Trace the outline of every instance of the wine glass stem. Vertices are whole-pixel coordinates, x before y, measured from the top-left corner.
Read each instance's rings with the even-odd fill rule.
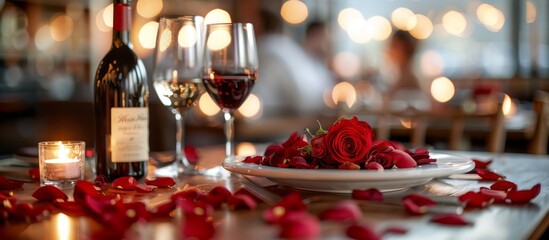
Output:
[[[176,124],[176,150],[175,148],[176,154],[176,162],[178,162],[178,164],[182,164],[185,167],[189,167],[190,165],[185,155],[184,148],[184,118],[182,114],[181,113],[177,113],[175,114]]]
[[[224,112],[225,126],[224,131],[225,129],[226,145],[226,159],[231,159],[233,158],[235,154],[234,135],[234,121],[233,110],[231,109],[224,109],[223,112]]]

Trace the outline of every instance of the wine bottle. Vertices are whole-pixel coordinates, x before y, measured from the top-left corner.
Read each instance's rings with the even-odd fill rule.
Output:
[[[113,32],[112,45],[109,51],[100,62],[96,72],[94,90],[96,170],[97,175],[101,174],[112,180],[122,176],[129,176],[140,178],[146,175],[149,154],[148,109],[148,102],[149,94],[146,71],[143,63],[133,51],[130,38],[131,16],[131,8],[129,0],[113,0]]]

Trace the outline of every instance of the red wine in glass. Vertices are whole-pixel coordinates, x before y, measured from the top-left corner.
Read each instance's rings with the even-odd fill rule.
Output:
[[[203,81],[205,89],[218,105],[223,108],[230,109],[236,109],[240,107],[247,98],[251,91],[256,79],[255,73],[254,75],[222,74],[211,74],[203,76]]]

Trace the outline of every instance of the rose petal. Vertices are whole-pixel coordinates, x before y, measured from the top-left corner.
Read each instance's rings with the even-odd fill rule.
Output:
[[[29,169],[28,173],[29,173],[30,178],[35,181],[40,181],[40,172],[39,168],[31,168],[33,169]]]
[[[302,199],[300,195],[296,193],[291,193],[286,195],[282,200],[278,202],[273,206],[264,210],[263,214],[263,218],[267,223],[274,224],[280,223],[285,218],[290,214],[298,212],[301,213],[306,211],[307,207],[302,201]]]
[[[463,218],[462,215],[461,215],[454,213],[445,213],[443,214],[438,214],[434,216],[431,218],[431,222],[439,223],[440,224],[456,226],[461,226],[470,225],[471,223]]]
[[[160,188],[167,188],[171,187],[175,185],[175,180],[174,182],[173,178],[167,177],[158,177],[156,178],[151,180],[147,179],[144,180],[145,184],[149,185],[153,185]]]
[[[483,208],[488,206],[494,202],[494,198],[491,196],[486,195],[479,192],[477,192],[469,191],[458,198],[460,202],[465,203],[466,208],[467,207],[478,208]]]
[[[328,209],[327,209],[320,213],[319,217],[321,220],[344,221],[348,221],[355,222],[362,218],[362,212],[358,206],[356,202],[349,200],[346,200],[339,202],[334,205]]]
[[[208,217],[213,215],[214,211],[214,210],[213,206],[208,203],[204,201],[194,201],[184,198],[178,198],[176,201],[176,205],[183,210],[183,213],[187,216],[198,216],[204,218],[208,218]]]
[[[402,169],[403,168],[413,168],[417,166],[417,164],[415,160],[408,154],[400,150],[396,150],[396,149],[392,151],[392,154],[394,158],[394,162],[395,166]]]
[[[86,215],[86,212],[82,204],[71,201],[64,201],[60,199],[55,200],[57,201],[53,201],[53,205],[57,207],[60,211],[69,216],[77,217]]]
[[[238,210],[242,209],[251,210],[255,209],[257,207],[257,203],[254,199],[248,195],[242,194],[234,194],[236,195],[230,197],[228,201],[228,202],[230,209],[234,210]]]
[[[352,191],[352,198],[355,199],[359,200],[376,201],[383,201],[383,193],[381,193],[378,189],[372,188],[370,189],[362,190],[358,190],[356,189]]]
[[[262,162],[263,158],[262,156],[247,156],[242,162],[246,163],[259,164]]]
[[[504,179],[504,177],[503,176],[489,170],[477,169],[476,172],[481,178],[482,180],[487,181],[499,181]]]
[[[0,190],[6,190],[17,189],[22,188],[24,183],[22,182],[13,181],[9,180],[2,176],[0,176]]]
[[[75,202],[80,203],[84,202],[85,197],[89,195],[93,196],[97,196],[101,195],[99,193],[91,182],[83,180],[79,180],[75,183],[75,187],[73,193],[73,197]]]
[[[436,205],[436,202],[424,196],[417,194],[412,194],[405,196],[402,200],[402,202],[407,212],[414,215],[418,215],[425,214],[427,211],[427,207],[430,206]]]
[[[171,199],[174,201],[180,198],[189,199],[194,201],[194,200],[198,198],[199,194],[196,190],[192,189],[187,189],[189,190],[185,190],[178,192],[177,192],[171,196]]]
[[[280,230],[278,237],[286,239],[314,239],[319,237],[320,233],[320,224],[318,220],[314,217],[308,214],[301,214],[299,218],[291,218],[281,223]]]
[[[169,218],[173,217],[174,213],[173,212],[176,207],[176,205],[174,201],[168,201],[156,207],[151,210],[151,218],[155,219],[158,218]]]
[[[436,162],[436,159],[427,158],[424,158],[420,159],[416,161],[417,163],[417,165],[423,165],[430,164]]]
[[[67,201],[68,197],[64,192],[55,186],[51,185],[47,185],[40,187],[31,195],[39,201],[47,202],[51,202],[57,199],[61,199]]]
[[[518,204],[527,203],[531,201],[531,200],[539,195],[541,188],[541,184],[538,183],[530,189],[528,190],[524,190],[512,191],[507,193],[507,198],[510,202],[515,203],[520,203]]]
[[[290,159],[289,164],[291,167],[299,169],[310,169],[311,167],[303,157],[299,156],[295,156]]]
[[[137,180],[135,178],[128,176],[124,176],[126,177],[120,177],[114,180],[112,183],[113,188],[115,188],[119,190],[134,190],[134,186],[138,185],[137,184]]]
[[[512,191],[516,191],[517,189],[517,185],[514,183],[509,181],[503,180],[502,180],[495,183],[490,186],[490,189],[503,191],[507,192]]]
[[[133,223],[141,219],[146,220],[150,219],[150,214],[146,206],[143,202],[129,202],[123,204],[122,208],[125,214],[124,218],[127,218],[126,222],[127,221]]]
[[[402,199],[409,199],[416,203],[419,206],[431,206],[436,205],[436,202],[433,200],[425,196],[418,194],[410,194],[406,196]]]
[[[367,240],[365,239],[372,240],[377,240],[382,238],[373,230],[373,229],[366,225],[362,224],[358,225],[359,224],[355,225],[352,225],[348,227],[347,226],[346,233],[347,237],[358,240]]]
[[[222,186],[217,186],[213,188],[212,188],[208,194],[206,195],[204,200],[213,206],[215,209],[219,209],[223,203],[225,203],[232,197],[232,193],[226,188]]]
[[[246,195],[252,198],[257,203],[264,202],[245,188],[241,188],[235,192],[234,195]]]
[[[185,217],[185,221],[183,221],[183,225],[181,229],[181,233],[184,239],[196,239],[200,240],[205,239],[212,239],[215,235],[215,229],[212,221],[202,217],[194,215],[190,215]]]
[[[339,165],[338,169],[347,170],[360,170],[360,166],[354,163],[348,162],[344,162]]]
[[[157,189],[158,187],[156,186],[150,185],[135,185],[134,188],[137,192],[144,193],[148,193],[153,191]]]
[[[365,166],[365,168],[369,170],[373,170],[384,171],[384,167],[380,164],[378,162],[370,161],[372,162],[368,162]]]
[[[108,178],[104,175],[100,174],[99,176],[98,174],[94,180],[94,185],[98,187],[102,187],[108,182]]]
[[[489,165],[494,161],[492,160],[484,161],[477,159],[472,159],[472,160],[475,164],[475,169],[487,169]]]

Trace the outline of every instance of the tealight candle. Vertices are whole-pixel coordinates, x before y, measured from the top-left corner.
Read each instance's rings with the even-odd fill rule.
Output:
[[[59,187],[68,187],[73,186],[76,181],[84,179],[85,143],[80,141],[60,141],[56,142],[41,142],[38,144],[39,148],[39,160],[41,185],[55,185]]]

